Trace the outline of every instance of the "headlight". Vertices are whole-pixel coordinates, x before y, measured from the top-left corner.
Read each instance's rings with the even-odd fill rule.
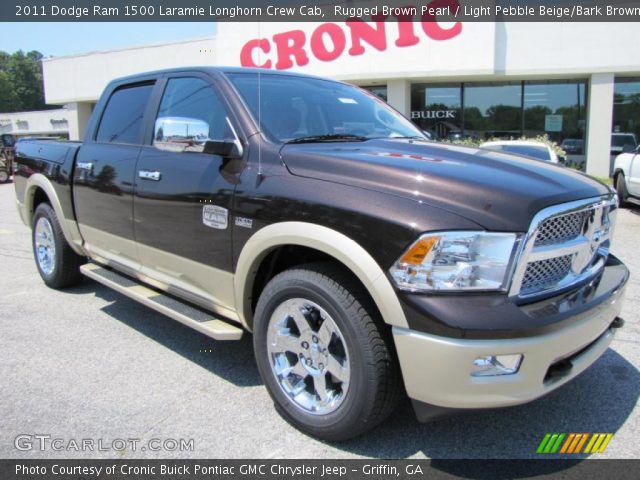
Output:
[[[511,263],[516,248],[518,237],[515,233],[498,233],[463,231],[455,232],[443,232],[423,235],[400,257],[390,269],[390,273],[399,288],[412,291],[454,291],[485,290],[506,291]]]

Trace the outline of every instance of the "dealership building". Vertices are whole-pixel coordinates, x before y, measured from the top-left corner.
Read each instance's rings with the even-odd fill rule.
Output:
[[[599,176],[609,175],[612,132],[631,133],[640,139],[640,49],[635,48],[637,40],[637,23],[579,23],[467,22],[463,23],[377,22],[370,21],[331,23],[219,23],[214,37],[47,59],[43,60],[46,102],[64,107],[66,124],[70,139],[81,138],[92,110],[104,87],[112,78],[144,71],[192,65],[254,66],[313,74],[353,83],[373,91],[424,128],[445,139],[464,136],[475,138],[535,136],[545,134],[559,143],[567,139],[580,147],[573,152],[576,159],[586,161],[587,172]]]

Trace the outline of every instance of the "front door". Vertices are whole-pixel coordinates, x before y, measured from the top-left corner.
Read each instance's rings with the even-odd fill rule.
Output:
[[[149,137],[149,144],[143,147],[136,168],[136,183],[134,203],[135,233],[142,266],[141,273],[161,287],[225,314],[233,309],[233,278],[231,272],[231,219],[229,214],[235,185],[232,180],[221,174],[225,161],[221,156],[203,152],[207,139],[232,139],[234,134],[227,111],[208,77],[182,75],[167,79],[154,123],[153,135]]]

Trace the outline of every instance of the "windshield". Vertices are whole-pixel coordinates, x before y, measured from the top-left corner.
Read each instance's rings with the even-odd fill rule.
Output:
[[[281,75],[260,75],[260,90],[258,86],[258,73],[234,73],[227,75],[245,101],[252,113],[268,136],[279,142],[312,141],[359,141],[375,138],[425,138],[417,127],[377,97],[356,87],[327,80]]]
[[[633,135],[615,135],[615,133],[612,137],[612,146],[618,147],[622,147],[628,145],[635,147],[636,143],[635,139]]]

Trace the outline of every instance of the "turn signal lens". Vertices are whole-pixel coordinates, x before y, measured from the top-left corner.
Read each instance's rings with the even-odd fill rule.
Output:
[[[423,237],[410,247],[405,254],[401,257],[400,262],[411,265],[417,265],[421,264],[427,255],[440,239],[438,236],[433,236],[429,237]]]

